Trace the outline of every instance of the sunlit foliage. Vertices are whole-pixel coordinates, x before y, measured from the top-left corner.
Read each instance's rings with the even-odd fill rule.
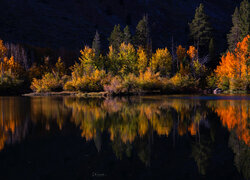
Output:
[[[147,55],[145,50],[140,46],[138,50],[137,49],[138,63],[138,68],[139,72],[145,72],[147,68],[148,64],[148,60]]]
[[[155,54],[153,54],[152,59],[151,66],[153,71],[156,72],[161,72],[159,73],[163,76],[168,76],[170,73],[172,65],[172,57],[170,53],[167,48],[163,49],[157,49]]]
[[[238,43],[236,48],[235,48],[234,52],[227,52],[227,54],[223,56],[222,56],[220,64],[215,71],[218,78],[218,82],[219,86],[222,86],[225,81],[229,81],[229,88],[232,90],[245,90],[247,86],[247,84],[249,80],[249,62],[248,64],[249,58],[248,59],[249,55],[250,52],[248,48],[248,41],[250,40],[250,36],[248,34],[243,40],[243,41]]]

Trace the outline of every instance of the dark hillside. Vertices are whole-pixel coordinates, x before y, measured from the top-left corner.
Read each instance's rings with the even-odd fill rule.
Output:
[[[91,44],[96,29],[98,29],[102,37],[104,45],[107,45],[107,39],[114,25],[119,23],[124,27],[127,23],[134,29],[139,19],[146,13],[149,15],[154,48],[169,45],[173,36],[177,43],[185,44],[187,42],[188,28],[188,22],[193,18],[196,7],[202,2],[205,6],[207,12],[211,18],[215,31],[216,39],[221,50],[227,47],[226,41],[226,37],[231,25],[231,16],[235,7],[239,2],[239,0],[171,0],[0,0],[0,36],[4,41],[31,44],[36,46],[58,48],[63,47],[69,49],[79,49],[85,44]]]

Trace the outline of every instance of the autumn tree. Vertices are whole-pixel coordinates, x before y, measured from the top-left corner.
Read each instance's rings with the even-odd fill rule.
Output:
[[[203,84],[199,84],[203,86],[204,86],[204,82],[206,81],[203,81],[204,80],[204,76],[206,72],[206,67],[202,64],[199,62],[198,54],[198,50],[193,46],[190,46],[187,52],[188,56],[191,61],[190,62],[192,69],[192,73],[194,78],[202,80],[201,81],[199,82]]]
[[[136,62],[137,58],[136,56],[136,52],[132,44],[128,44],[122,43],[119,49],[118,58],[119,63],[120,61],[121,67],[120,72],[122,75],[126,75],[130,73],[135,73],[137,70],[137,66]]]
[[[55,65],[55,72],[59,75],[57,76],[61,77],[65,74],[67,73],[65,72],[66,70],[65,64],[64,63],[61,58],[60,56],[58,59],[58,60]]]
[[[183,67],[183,66],[185,62],[186,57],[187,53],[186,55],[186,50],[187,49],[183,48],[180,44],[177,48],[176,52],[177,56],[177,67],[179,70],[179,66],[182,67]]]
[[[0,40],[0,59],[3,59],[7,52],[7,49],[4,45],[2,40]]]
[[[170,53],[167,48],[163,49],[157,49],[156,52],[152,56],[151,66],[153,71],[156,72],[161,72],[159,73],[163,76],[168,76],[170,74],[172,63],[172,57]]]
[[[85,46],[84,50],[80,50],[81,56],[79,58],[80,63],[78,67],[78,63],[74,64],[79,68],[77,68],[80,76],[82,76],[86,73],[90,73],[92,71],[96,68],[95,55],[95,53],[93,49],[88,47],[89,46]]]
[[[145,72],[147,69],[147,65],[148,67],[147,62],[147,56],[145,50],[141,47],[140,46],[138,50],[137,50],[138,66],[138,70],[141,72]]]
[[[248,34],[242,41],[238,43],[236,49],[232,52],[227,52],[227,54],[223,56],[222,56],[220,64],[215,71],[216,74],[218,78],[219,84],[219,86],[224,83],[225,80],[230,80],[230,82],[229,86],[231,86],[231,89],[238,88],[234,86],[237,84],[239,89],[244,90],[246,87],[246,83],[248,82],[249,74],[249,66],[248,61],[249,53],[249,41],[250,37]]]
[[[124,36],[123,31],[122,33],[121,28],[119,24],[117,25],[115,25],[113,31],[112,31],[110,36],[108,40],[109,40],[109,45],[113,47],[114,49],[114,50],[118,51],[121,44],[123,42]]]
[[[9,59],[6,55],[7,55],[7,49],[3,43],[2,39],[1,41],[0,39],[0,67],[1,79],[3,78],[4,74],[8,73],[8,75],[10,75],[14,77],[15,78],[19,77],[24,75],[24,70],[22,66],[16,61],[15,61],[13,56],[12,55]]]
[[[121,69],[120,66],[121,68],[121,63],[118,59],[118,55],[117,53],[112,46],[109,46],[109,51],[107,55],[107,63],[106,67],[107,66],[109,71],[112,72],[113,75],[117,75],[120,69]]]
[[[190,36],[193,41],[198,48],[202,55],[206,54],[208,49],[208,45],[210,40],[212,36],[212,29],[208,19],[208,17],[205,13],[203,4],[200,4],[200,5],[196,10],[194,18],[190,24],[189,22]]]
[[[187,52],[188,55],[192,62],[193,61],[198,59],[198,51],[194,46],[190,46]]]

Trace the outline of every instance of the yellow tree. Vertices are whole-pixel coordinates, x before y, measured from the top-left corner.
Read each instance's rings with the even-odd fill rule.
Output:
[[[55,70],[57,74],[61,77],[65,74],[66,68],[63,61],[62,60],[60,56],[58,59],[58,60],[55,65]]]
[[[147,69],[147,65],[148,67],[147,60],[148,62],[146,51],[140,46],[138,50],[137,49],[138,63],[138,70],[141,72],[145,72]]]
[[[157,48],[156,53],[153,54],[151,64],[152,70],[155,72],[160,72],[161,76],[168,76],[170,74],[172,63],[172,57],[170,53],[167,48],[163,49],[158,49]]]
[[[124,75],[131,73],[135,73],[137,71],[136,60],[137,60],[136,53],[135,49],[132,44],[129,43],[129,44],[122,43],[119,49],[118,58],[119,61],[121,66],[120,72],[123,76]]]
[[[85,46],[84,50],[80,50],[81,55],[79,59],[80,61],[80,67],[78,67],[82,69],[79,69],[80,74],[85,73],[89,73],[93,71],[96,67],[95,66],[95,53],[93,49],[88,47],[89,46]]]
[[[114,46],[109,46],[109,51],[107,55],[107,61],[106,65],[110,71],[111,71],[113,75],[117,75],[118,73],[121,68],[121,63],[118,58],[118,54],[117,53],[113,47]]]

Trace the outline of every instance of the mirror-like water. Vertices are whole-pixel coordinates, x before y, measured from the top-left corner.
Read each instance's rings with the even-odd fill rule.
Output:
[[[8,97],[0,97],[0,179],[15,179],[19,178],[28,179],[163,179],[246,179],[250,178],[250,96],[207,96],[155,96],[151,97],[137,97],[106,99],[83,99],[68,97],[44,97],[40,98]]]

